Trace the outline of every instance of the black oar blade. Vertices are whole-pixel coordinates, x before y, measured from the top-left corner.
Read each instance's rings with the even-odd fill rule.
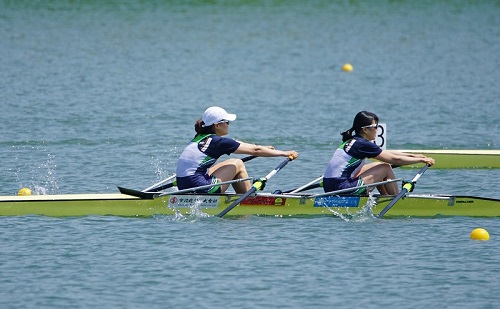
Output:
[[[119,191],[123,194],[129,195],[141,198],[142,199],[154,199],[154,197],[159,195],[159,193],[155,192],[145,192],[137,190],[120,187],[118,187]]]

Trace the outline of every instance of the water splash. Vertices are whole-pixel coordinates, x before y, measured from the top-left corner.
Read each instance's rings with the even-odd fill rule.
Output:
[[[16,155],[15,160],[22,163],[17,165],[14,172],[16,181],[19,185],[19,189],[25,187],[31,188],[33,194],[38,195],[55,194],[59,193],[59,187],[56,172],[57,166],[55,162],[55,156],[47,153],[44,162],[40,163],[38,158],[33,158],[33,154],[37,155],[40,151],[45,152],[47,150],[36,147],[29,147],[29,150],[24,147],[16,147],[18,151],[28,150],[30,154],[27,161],[23,163],[24,156]]]
[[[362,222],[377,218],[373,215],[373,209],[377,204],[377,200],[372,191],[372,192],[369,193],[369,197],[367,203],[364,205],[362,207],[359,211],[355,212],[351,217],[351,221]]]
[[[188,214],[182,214],[182,212],[176,208],[169,205],[168,207],[174,212],[174,215],[165,217],[170,221],[183,222],[197,222],[203,219],[207,218],[211,218],[212,216],[208,214],[203,212],[200,206],[202,202],[201,200],[195,200],[192,205],[189,206],[190,210]]]
[[[158,155],[152,156],[150,158],[150,163],[153,168],[154,172],[156,176],[156,180],[159,181],[167,178],[173,175],[175,173],[168,170],[169,168],[175,171],[176,161],[168,160],[170,161],[165,162],[161,159],[162,157],[167,158],[175,158],[179,157],[176,155],[177,147],[174,147],[168,151],[169,153],[160,152]],[[174,153],[174,155],[171,154]]]
[[[376,218],[373,213],[373,209],[377,204],[377,199],[371,191],[370,191],[368,200],[366,204],[362,206],[359,210],[351,214],[348,208],[346,209],[348,210],[346,214],[344,214],[338,211],[341,208],[325,207],[337,217],[347,222],[349,221],[362,222]]]
[[[190,212],[189,217],[196,219],[200,219],[212,217],[210,215],[203,212],[200,206],[202,202],[201,200],[196,200],[190,208]]]

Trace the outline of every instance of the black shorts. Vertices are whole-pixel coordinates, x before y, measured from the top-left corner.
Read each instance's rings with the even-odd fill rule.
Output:
[[[348,178],[323,178],[323,186],[325,193],[330,192],[363,186],[364,184],[362,178],[358,177],[354,179]],[[352,191],[344,192],[342,193],[349,194],[354,194],[358,195],[363,194],[366,190],[366,186]]]
[[[196,175],[185,177],[181,177],[177,178],[177,186],[179,190],[209,185],[214,185],[211,187],[209,187],[202,189],[197,190],[193,192],[199,193],[203,193],[216,194],[221,193],[221,187],[222,186],[218,185],[219,181],[215,176],[211,176],[207,174],[203,175]]]

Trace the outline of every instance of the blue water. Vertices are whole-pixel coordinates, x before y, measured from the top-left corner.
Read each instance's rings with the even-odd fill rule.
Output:
[[[141,189],[173,173],[179,153],[194,133],[193,124],[207,106],[220,105],[239,116],[230,127],[230,136],[240,140],[300,151],[299,159],[289,164],[267,184],[266,191],[296,187],[320,176],[340,138],[339,132],[349,128],[355,114],[362,109],[373,111],[387,124],[389,149],[499,149],[500,5],[494,1],[104,1],[0,1],[0,162],[0,195],[10,195],[27,186],[37,194],[117,192],[116,185]],[[144,219],[96,217],[60,219],[31,216],[0,219],[0,305],[5,308],[100,308],[268,308],[395,307],[494,308],[499,299],[495,290],[498,285],[498,219],[449,218],[376,220],[367,217],[349,221],[329,218],[250,218],[239,220],[163,217]],[[430,170],[418,181],[416,192],[478,195],[499,198],[500,170]],[[278,158],[257,158],[246,164],[251,176],[263,177],[282,160]],[[491,238],[488,242],[470,241],[469,234],[477,226],[489,230]],[[412,178],[416,170],[397,170],[397,177]],[[347,74],[340,69],[344,63],[352,63],[354,71]]]
[[[86,308],[314,308],[418,308],[427,307],[452,308],[495,308],[500,296],[496,293],[499,281],[498,270],[497,220],[456,218],[447,219],[367,220],[345,222],[329,218],[289,219],[249,218],[245,220],[209,220],[174,222],[167,218],[137,219],[92,217],[68,219],[51,219],[35,217],[5,218],[0,221],[2,227],[0,269],[2,273],[0,299],[3,308],[65,308],[69,307]],[[470,228],[479,224],[492,232],[490,242],[479,242],[468,239]]]

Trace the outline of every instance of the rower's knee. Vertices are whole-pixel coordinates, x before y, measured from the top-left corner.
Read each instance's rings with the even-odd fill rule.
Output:
[[[392,167],[391,164],[384,162],[379,162],[379,163],[378,167],[389,173],[393,173]]]
[[[389,163],[383,162],[378,162],[378,165],[383,168],[388,169],[392,169],[391,165]]]
[[[230,163],[232,164],[236,167],[237,171],[242,171],[246,170],[246,168],[244,162],[240,159],[229,159],[233,162]]]

